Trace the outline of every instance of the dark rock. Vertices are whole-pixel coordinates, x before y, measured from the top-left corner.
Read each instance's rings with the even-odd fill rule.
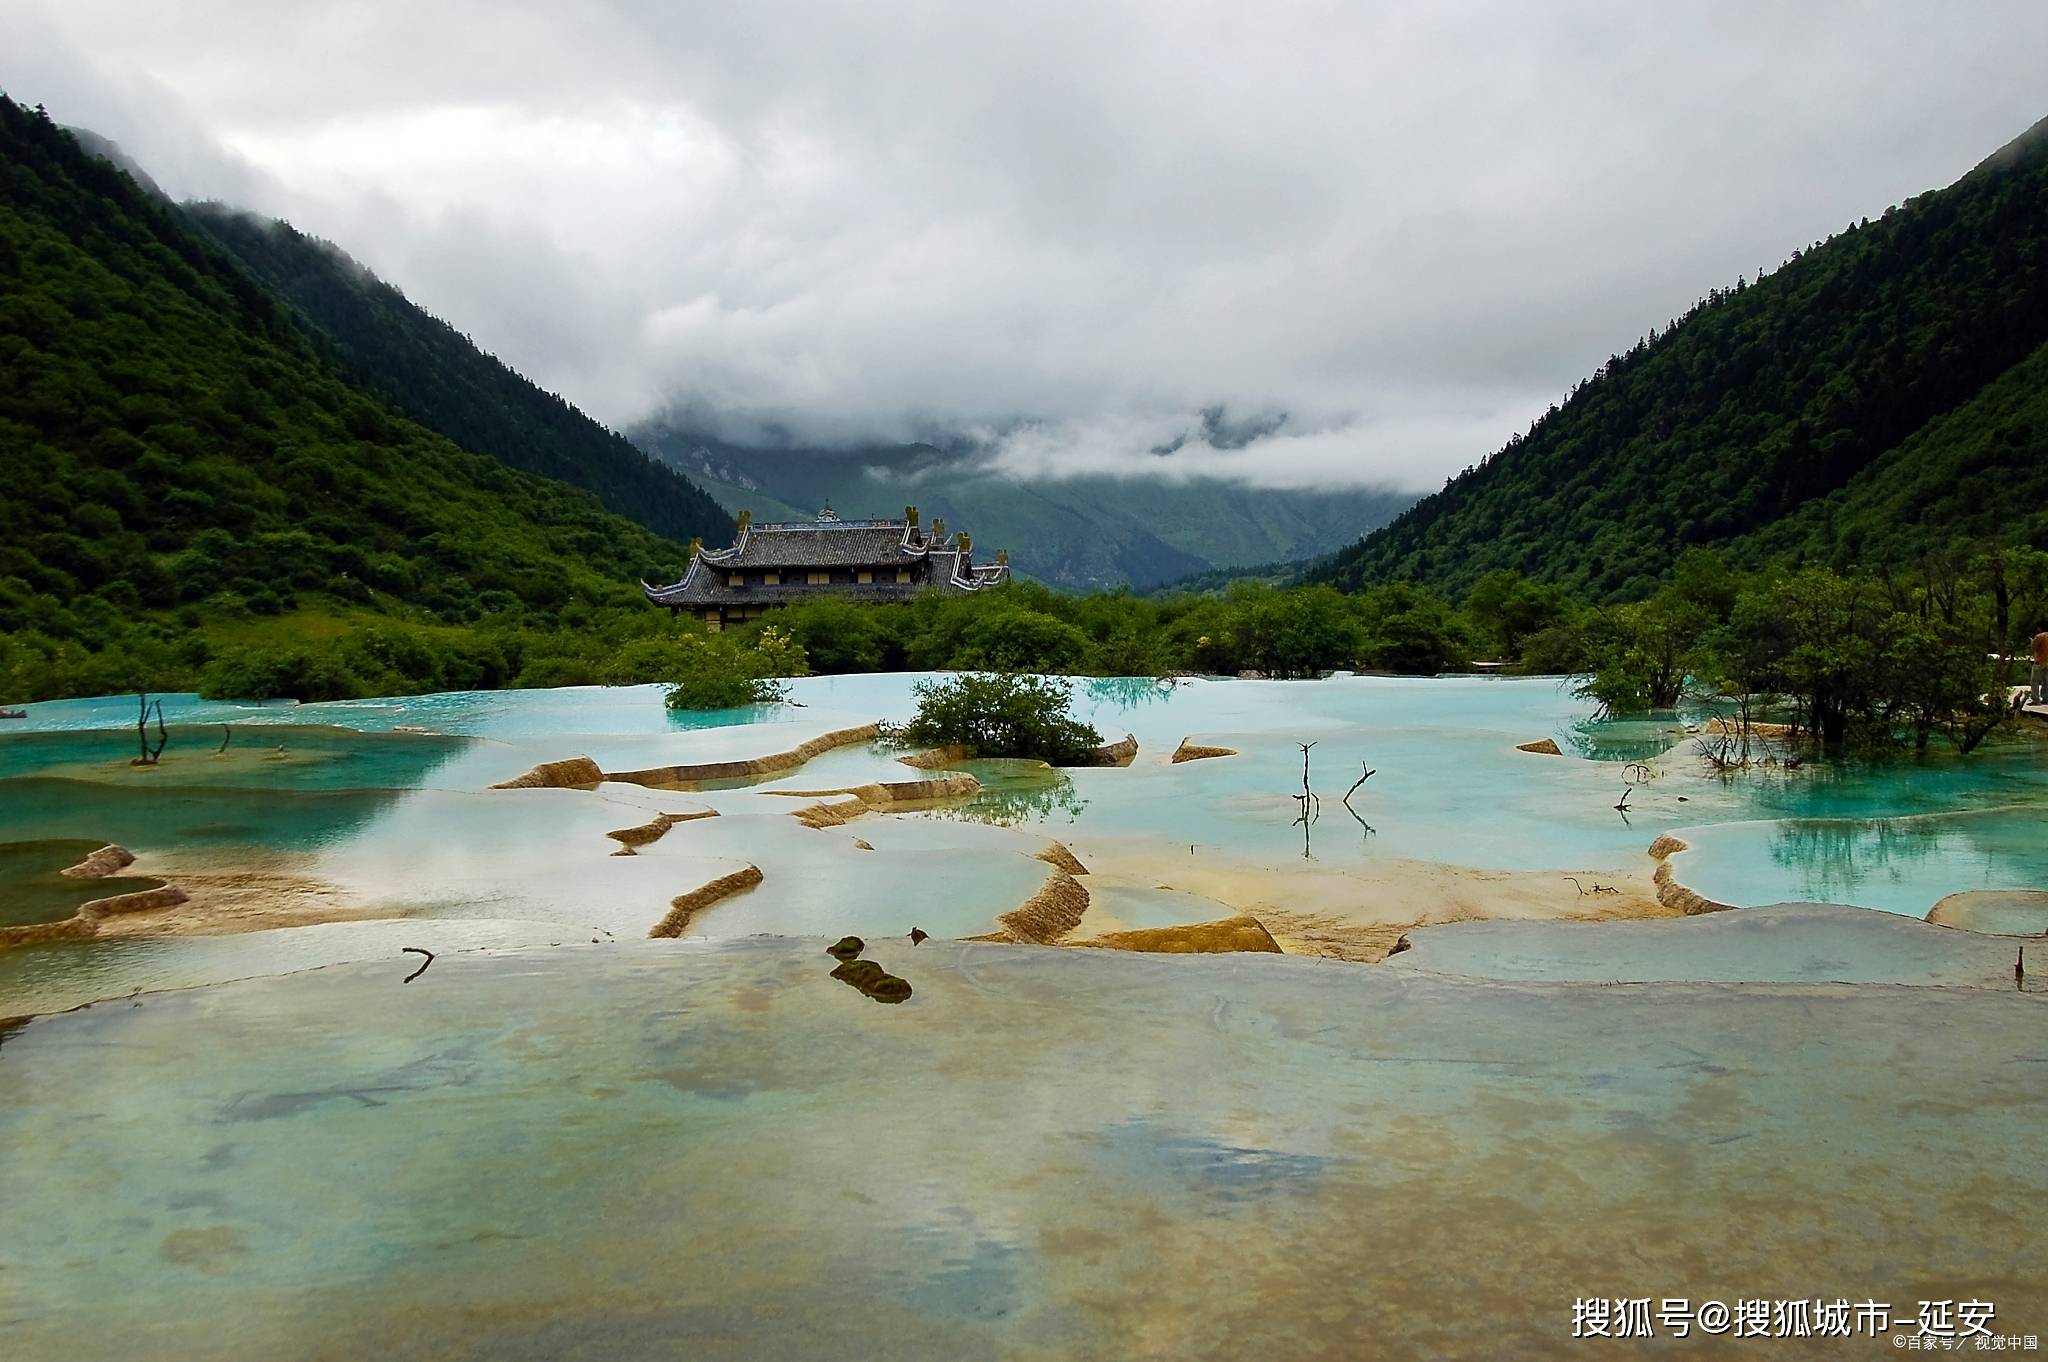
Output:
[[[912,995],[912,988],[904,979],[887,973],[882,967],[872,961],[850,960],[838,965],[830,976],[855,988],[874,1001],[891,1004],[901,1003]]]

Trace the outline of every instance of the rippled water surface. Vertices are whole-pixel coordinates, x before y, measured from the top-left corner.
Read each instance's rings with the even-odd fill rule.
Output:
[[[2048,1189],[2048,1122],[2026,1066],[2038,1063],[2039,999],[1980,989],[1585,988],[1469,983],[1270,956],[1171,959],[932,942],[880,946],[879,962],[916,989],[901,1006],[879,1007],[834,980],[818,942],[755,940],[448,956],[408,985],[398,960],[102,1005],[0,1035],[0,1292],[9,1358],[785,1358],[1571,1356],[1572,1301],[1598,1295],[1992,1300],[2012,1329],[2036,1329],[2048,1304],[2048,1256],[2031,1220]]]

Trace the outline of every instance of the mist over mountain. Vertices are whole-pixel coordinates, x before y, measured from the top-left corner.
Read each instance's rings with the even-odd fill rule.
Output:
[[[971,533],[980,553],[1007,549],[1018,572],[1067,589],[1128,586],[1142,590],[1214,571],[1313,558],[1353,540],[1361,529],[1383,524],[1414,500],[1409,492],[1251,487],[1224,479],[1049,475],[1015,471],[986,451],[950,451],[928,443],[877,445],[840,450],[740,445],[696,432],[649,426],[630,432],[638,443],[709,491],[727,511],[751,510],[758,519],[810,519],[828,505],[843,518],[899,514],[907,504]],[[1231,438],[1219,417],[1218,438]]]
[[[1289,424],[1238,450],[1190,441],[1164,462],[1173,473],[1264,485],[1435,490],[1652,323],[1855,216],[1944,180],[2040,112],[2048,7],[2016,0],[1949,6],[1736,3],[1701,7],[1227,5],[1220,0],[903,11],[801,0],[770,10],[618,0],[593,16],[545,4],[444,7],[364,0],[340,8],[209,0],[206,19],[129,0],[13,0],[1,21],[0,84],[122,142],[176,198],[229,201],[333,242],[523,374],[620,431],[685,404],[719,419],[670,422],[739,444],[816,448],[954,441],[944,432],[991,431],[1016,472],[1146,476],[1207,407],[1286,412]]]
[[[2048,119],[2041,121],[1945,189],[1921,195],[1799,251],[1769,274],[1712,290],[1684,317],[1613,356],[1528,431],[1315,572],[1342,586],[1415,579],[1460,592],[1488,572],[1507,568],[1608,599],[1630,599],[1651,590],[1688,546],[1721,547],[1742,564],[1782,558],[1897,569],[1960,536],[2048,543]]]
[[[425,311],[331,243],[312,238],[283,223],[216,203],[186,205],[183,212],[254,275],[288,301],[296,313],[331,344],[340,363],[356,380],[375,390],[404,414],[460,444],[512,467],[587,489],[608,509],[675,541],[723,535],[731,520],[705,493],[557,395],[546,391],[486,352],[455,327]]]

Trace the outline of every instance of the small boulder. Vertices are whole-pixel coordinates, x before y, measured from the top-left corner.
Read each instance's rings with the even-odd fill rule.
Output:
[[[80,862],[62,870],[60,874],[66,877],[98,879],[110,877],[133,863],[136,859],[133,853],[118,845],[109,844],[90,853]]]
[[[888,973],[879,965],[871,961],[851,960],[838,965],[830,976],[855,988],[874,1001],[893,1004],[905,1001],[912,995],[912,989],[906,980]]]
[[[584,755],[563,760],[539,763],[523,775],[492,785],[492,789],[538,788],[594,788],[607,778],[595,761]]]

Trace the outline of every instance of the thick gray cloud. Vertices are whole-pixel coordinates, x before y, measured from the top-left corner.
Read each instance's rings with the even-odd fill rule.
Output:
[[[0,86],[126,144],[174,194],[225,196],[333,239],[494,352],[618,426],[676,406],[740,434],[767,428],[825,441],[952,433],[981,440],[1019,470],[1227,476],[1260,483],[1429,485],[1484,455],[1603,359],[1699,296],[1887,204],[1950,180],[2048,110],[2048,7],[2037,4],[1328,4],[1158,3],[694,5],[628,0],[597,4],[77,0],[39,10],[16,0],[0,13]],[[1202,410],[1220,407],[1272,429],[1249,444],[1202,439]]]

